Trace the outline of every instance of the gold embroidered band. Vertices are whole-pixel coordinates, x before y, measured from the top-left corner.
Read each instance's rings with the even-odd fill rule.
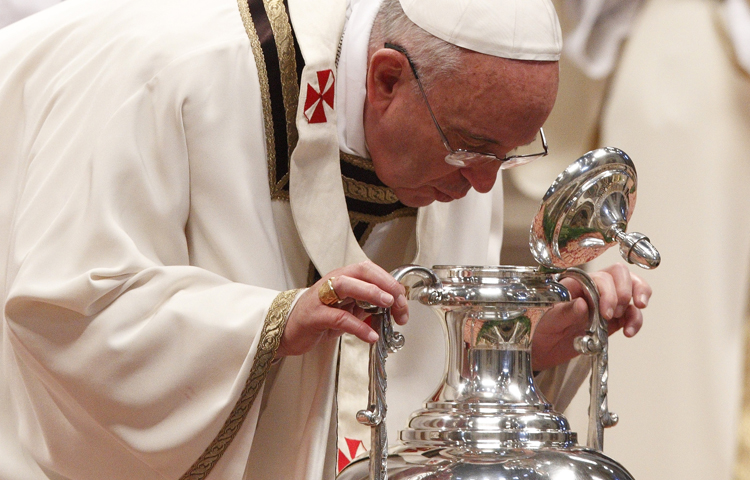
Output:
[[[343,152],[340,152],[340,157],[341,161],[354,166],[360,169],[373,172],[375,171],[375,169],[371,159],[367,159],[354,155]]]
[[[272,199],[288,199],[289,158],[298,141],[298,135],[295,123],[299,91],[299,78],[303,65],[289,20],[284,0],[237,0],[244,26],[250,40],[260,80],[269,177],[269,184]]]
[[[275,167],[276,157],[276,153],[274,141],[274,129],[268,75],[259,37],[255,28],[247,0],[238,0],[238,5],[245,30],[249,38],[254,56],[259,79],[261,94],[264,124],[266,139],[266,150],[270,169],[273,164]]]
[[[378,204],[393,204],[398,202],[398,198],[390,188],[381,186],[374,185],[351,178],[343,177],[342,179],[344,187],[344,191],[347,198],[355,199]]]
[[[241,427],[255,400],[268,373],[280,343],[281,339],[292,304],[300,289],[281,292],[273,301],[266,316],[252,367],[244,388],[233,410],[215,438],[200,457],[179,480],[202,480],[206,478],[225,452]]]

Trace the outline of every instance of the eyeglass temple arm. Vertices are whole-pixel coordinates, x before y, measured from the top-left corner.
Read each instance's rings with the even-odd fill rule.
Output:
[[[405,49],[398,45],[386,42],[383,47],[400,52],[405,56],[408,62],[422,94],[431,117],[438,131],[444,145],[449,151],[453,152],[454,150],[450,145],[447,138],[439,124],[430,105],[426,100],[426,94],[416,67]]]

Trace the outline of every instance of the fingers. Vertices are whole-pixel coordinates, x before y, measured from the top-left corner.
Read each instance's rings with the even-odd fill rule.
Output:
[[[408,307],[404,287],[387,272],[373,263],[368,261],[348,266],[331,272],[333,286],[339,298],[344,299],[361,300],[380,307],[386,308],[390,307],[392,315],[397,324],[404,325],[408,320]]]
[[[600,296],[599,306],[601,314],[610,324],[610,334],[622,327],[626,336],[632,337],[640,330],[643,324],[643,316],[641,310],[647,306],[652,294],[652,290],[649,284],[639,276],[633,273],[623,264],[615,264],[590,275],[595,282]],[[580,284],[570,279],[565,279],[565,283],[574,299],[584,295]]]
[[[626,337],[632,337],[639,332],[643,324],[643,315],[640,309],[633,305],[630,305],[627,309],[623,317],[622,323],[623,327],[623,332]]]
[[[533,369],[538,370],[549,368],[562,363],[578,355],[573,347],[575,339],[584,333],[589,324],[589,308],[584,298],[584,291],[582,285],[571,277],[560,280],[570,292],[573,301],[557,305],[546,313],[538,325],[533,340]],[[634,337],[642,327],[644,320],[642,310],[649,302],[652,292],[650,285],[637,275],[631,273],[625,265],[617,264],[600,271],[590,274],[596,285],[600,295],[600,313],[608,322],[608,331],[610,335],[621,329],[626,337]]]
[[[379,338],[378,334],[367,324],[352,314],[345,310],[333,309],[329,309],[327,321],[321,322],[319,326],[323,331],[327,330],[331,331],[333,336],[339,336],[344,333],[349,333],[368,343],[375,343]]]
[[[276,356],[301,355],[313,349],[318,343],[339,337],[345,333],[349,333],[368,343],[375,343],[379,338],[376,332],[367,324],[347,310],[328,307],[317,302],[318,305],[309,306],[312,288],[307,290],[302,296],[290,313]]]
[[[368,261],[337,269],[327,275],[310,288],[301,294],[289,315],[277,356],[296,355],[305,353],[326,339],[335,338],[345,333],[349,333],[366,342],[374,344],[379,338],[376,332],[363,321],[367,314],[356,305],[354,301],[361,301],[383,308],[390,308],[395,321],[403,325],[408,319],[408,309],[404,287],[387,272],[373,263]]]
[[[591,276],[594,280],[599,291],[600,297],[600,310],[604,318],[608,320],[622,317],[627,307],[630,303],[632,299],[632,283],[630,271],[622,264],[615,264],[601,271],[593,273]]]
[[[632,276],[633,280],[633,302],[635,306],[641,309],[647,307],[652,295],[652,288],[648,283],[637,275],[633,274]]]
[[[331,277],[331,283],[336,293],[340,299],[351,299],[364,301],[384,308],[391,307],[395,300],[393,294],[383,290],[375,285],[359,279],[343,275]]]
[[[616,264],[608,269],[611,276],[611,280],[614,284],[615,305],[609,318],[622,318],[633,297],[632,282],[630,271],[622,264]]]
[[[648,305],[652,292],[650,285],[640,277],[632,272],[623,264],[615,264],[601,271],[593,273],[591,276],[595,281],[600,294],[600,309],[605,319],[622,318],[631,304],[640,309],[644,308]]]

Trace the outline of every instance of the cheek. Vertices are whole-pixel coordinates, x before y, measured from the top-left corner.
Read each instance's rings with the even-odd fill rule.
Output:
[[[415,188],[445,177],[451,175],[458,175],[458,169],[447,164],[444,159],[447,152],[432,124],[428,125],[432,129],[427,129],[420,125],[403,123],[401,128],[391,128],[382,145],[378,149],[372,148],[371,152],[377,176],[383,183],[392,188],[396,187]]]
[[[408,170],[403,172],[403,178],[409,182],[406,186],[416,187],[427,185],[435,186],[449,183],[462,182],[463,178],[458,169],[445,163],[444,156],[442,154],[429,156],[421,155],[416,159],[411,159],[408,165]]]
[[[383,183],[392,188],[400,187],[407,188],[416,188],[433,183],[437,180],[455,176],[460,177],[458,170],[444,162],[444,156],[441,151],[438,155],[417,148],[413,151],[401,151],[388,162],[379,162],[375,164],[377,176]]]

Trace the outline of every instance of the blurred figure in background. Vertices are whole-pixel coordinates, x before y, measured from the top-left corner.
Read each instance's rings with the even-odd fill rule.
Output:
[[[647,327],[635,341],[635,348],[624,348],[619,338],[613,338],[610,353],[610,406],[622,419],[617,427],[607,432],[606,453],[624,464],[638,480],[684,479],[743,480],[750,478],[750,429],[741,422],[744,347],[750,244],[750,199],[746,193],[750,172],[750,8],[746,0],[711,1],[707,0],[572,0],[558,5],[565,40],[558,101],[545,127],[556,141],[551,159],[510,173],[509,180],[517,198],[529,197],[534,209],[554,177],[583,152],[602,146],[617,146],[632,156],[639,173],[639,200],[629,230],[646,233],[662,253],[663,264],[648,276],[657,295],[649,305]],[[575,430],[585,430],[586,393],[583,388],[568,412]],[[522,228],[517,251],[527,239],[529,217],[505,222]],[[619,256],[614,250],[591,264],[592,269]],[[507,213],[518,212],[510,198]],[[506,234],[506,245],[513,245],[512,235]]]
[[[50,6],[60,3],[63,0],[0,0],[0,28],[1,28]]]

